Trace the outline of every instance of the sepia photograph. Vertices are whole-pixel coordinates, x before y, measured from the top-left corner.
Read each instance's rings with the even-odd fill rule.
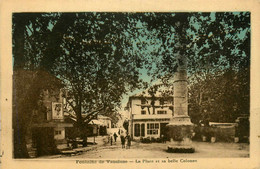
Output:
[[[260,90],[259,66],[260,12],[260,4],[255,0],[234,0],[225,2],[213,0],[209,2],[205,0],[179,2],[174,0],[162,0],[161,2],[132,0],[124,1],[117,0],[96,2],[87,0],[69,1],[49,1],[35,0],[35,2],[10,0],[0,2],[0,51],[1,61],[0,72],[1,76],[0,161],[0,169],[67,168],[85,169],[100,168],[140,168],[150,169],[165,168],[178,168],[255,169],[260,167],[259,157],[260,153],[260,108],[259,104]]]
[[[183,157],[196,158],[241,157],[246,158],[250,156],[250,126],[250,39],[251,33],[250,12],[240,12],[114,12],[40,13],[12,13],[13,81],[13,122],[13,158],[102,158],[132,158]]]

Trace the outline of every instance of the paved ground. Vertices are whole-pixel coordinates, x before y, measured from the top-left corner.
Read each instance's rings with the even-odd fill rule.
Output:
[[[195,153],[190,154],[178,153],[170,153],[166,152],[167,144],[159,143],[153,143],[147,144],[132,142],[132,145],[130,149],[121,149],[120,139],[117,141],[120,141],[115,144],[114,142],[112,146],[107,143],[107,137],[103,137],[99,136],[101,137],[96,138],[97,145],[91,145],[87,147],[83,148],[79,148],[76,150],[82,150],[83,153],[72,157],[70,156],[52,156],[40,157],[43,158],[91,158],[95,159],[106,158],[112,159],[135,158],[178,158],[182,157],[191,158],[226,158],[245,157],[249,157],[249,144],[243,143],[222,143],[218,142],[214,143],[204,142],[193,142],[193,146],[195,147]],[[89,138],[90,140],[94,138]]]
[[[167,146],[159,143],[145,144],[135,144],[129,149],[121,149],[120,145],[116,146],[117,145],[111,146],[99,147],[91,151],[85,152],[79,156],[75,156],[75,158],[154,158],[187,157],[193,158],[208,157],[249,157],[248,145],[241,144],[223,143],[213,143],[215,144],[210,143],[194,142],[195,152],[196,153],[190,154],[168,153],[166,152]]]

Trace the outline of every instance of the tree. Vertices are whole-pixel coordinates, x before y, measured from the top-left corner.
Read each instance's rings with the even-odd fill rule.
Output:
[[[15,148],[15,157],[26,157],[25,144],[24,138],[27,128],[26,121],[32,113],[33,109],[23,104],[20,99],[33,97],[27,89],[24,93],[16,92],[18,86],[35,88],[34,94],[40,96],[41,89],[52,88],[46,82],[38,86],[33,86],[41,82],[41,72],[46,72],[61,80],[68,90],[68,101],[76,115],[78,127],[82,129],[83,123],[88,123],[95,114],[103,112],[113,112],[119,107],[122,95],[127,92],[144,86],[139,77],[143,69],[147,70],[147,74],[153,76],[152,80],[160,79],[164,83],[169,85],[170,80],[179,67],[186,63],[189,77],[190,88],[195,90],[200,89],[201,93],[191,91],[191,100],[195,100],[200,94],[215,89],[205,83],[221,82],[225,87],[217,89],[220,91],[225,90],[230,83],[238,86],[231,91],[224,91],[221,99],[233,100],[240,112],[249,112],[250,36],[250,13],[246,12],[220,13],[94,13],[14,13],[13,18],[13,43],[14,73],[25,70],[35,72],[31,79],[25,82],[21,77],[14,81],[14,97],[17,101],[17,110],[14,115],[14,140],[18,143]],[[41,98],[36,97],[35,100],[26,100],[33,105]],[[228,97],[224,97],[225,92],[230,92]],[[85,118],[81,117],[83,113],[87,114]],[[234,75],[233,81],[228,78]],[[243,96],[238,94],[242,90]],[[197,108],[202,106],[193,104]],[[219,102],[219,106],[225,102]],[[19,118],[19,123],[15,122]]]
[[[210,23],[209,27],[204,27],[200,32],[209,32],[209,38],[205,38],[207,41],[209,51],[208,55],[212,55],[206,63],[206,66],[203,71],[193,74],[190,79],[195,82],[190,86],[198,86],[197,91],[191,91],[191,108],[192,108],[191,113],[201,118],[206,118],[207,120],[225,122],[234,122],[234,119],[241,114],[249,114],[249,106],[250,66],[250,13],[215,13],[215,21]],[[199,102],[192,102],[195,98],[194,97],[200,98]],[[196,109],[193,104],[198,104]],[[196,96],[194,94],[194,92],[198,92]],[[203,46],[201,42],[198,45]],[[204,101],[204,105],[200,105],[203,103]]]
[[[43,98],[42,92],[45,90],[53,91],[54,89],[58,89],[62,87],[61,83],[54,77],[48,73],[44,71],[39,71],[37,72],[29,70],[20,70],[14,72],[13,77],[13,118],[14,140],[14,158],[28,158],[29,156],[27,151],[26,142],[26,138],[27,134],[31,128],[31,126],[34,120],[38,120],[38,122],[42,122],[40,117],[45,116],[46,110],[42,102]],[[35,119],[35,113],[39,118]]]
[[[70,23],[70,21],[66,21],[66,14],[58,15],[44,14],[36,13],[32,14],[28,13],[13,13],[13,55],[14,59],[13,72],[13,118],[14,140],[14,158],[27,158],[28,154],[26,146],[26,139],[27,133],[30,128],[30,123],[33,112],[38,110],[42,110],[38,103],[41,99],[41,93],[45,88],[50,90],[57,85],[50,77],[52,65],[59,52],[60,48],[58,43],[52,43],[55,38],[56,42],[61,41],[62,34]],[[53,22],[53,27],[48,26]],[[50,53],[55,54],[50,56]]]
[[[68,103],[75,113],[77,120],[77,125],[80,130],[84,132],[85,124],[88,124],[97,113],[104,112],[115,112],[117,107],[121,106],[121,98],[127,91],[139,87],[141,81],[138,75],[139,74],[138,69],[142,67],[140,63],[141,59],[139,56],[130,56],[132,47],[130,42],[126,37],[127,31],[130,31],[130,22],[126,17],[127,14],[107,13],[78,13],[73,23],[68,29],[61,44],[63,50],[59,60],[55,63],[56,68],[55,73],[64,83],[68,90]],[[87,116],[83,118],[81,114],[87,114]]]
[[[170,79],[181,65],[187,61],[189,80],[190,86],[195,85],[190,89],[198,91],[192,91],[192,95],[197,92],[198,102],[198,106],[194,110],[199,112],[199,114],[206,114],[202,108],[201,101],[203,93],[210,95],[209,99],[215,99],[216,95],[214,95],[217,89],[222,90],[222,102],[214,103],[215,106],[208,101],[207,106],[216,111],[218,106],[223,108],[222,113],[218,112],[212,112],[214,118],[223,116],[223,118],[217,120],[224,121],[234,119],[234,117],[225,117],[225,112],[231,112],[228,114],[236,116],[234,111],[231,110],[228,104],[232,99],[234,107],[239,101],[237,100],[243,100],[245,104],[241,104],[241,109],[245,112],[249,112],[249,86],[250,46],[250,13],[246,12],[237,12],[231,13],[227,13],[147,13],[141,14],[140,18],[147,23],[147,29],[153,32],[149,38],[155,37],[161,40],[161,43],[157,43],[158,47],[155,51],[155,57],[160,56],[156,63],[156,68],[150,66],[153,75],[159,78],[167,76]],[[237,95],[239,90],[245,91],[243,95]],[[216,82],[221,82],[222,85],[216,87]],[[189,99],[194,105],[195,98]],[[234,90],[230,90],[230,86],[235,86]],[[239,82],[243,80],[243,85]],[[235,79],[239,76],[241,79]]]
[[[249,87],[248,83],[249,81],[249,77],[245,71],[239,72],[229,70],[224,72],[224,75],[222,72],[218,74],[208,74],[206,79],[198,81],[198,82],[191,85],[190,90],[190,110],[191,116],[195,123],[198,123],[202,118],[208,121],[223,122],[234,122],[236,118],[244,114],[249,115]]]
[[[32,71],[34,75],[30,81],[25,81],[21,77],[14,81],[14,86],[21,84],[33,88],[35,96],[40,96],[41,90],[49,86],[45,83],[38,84],[42,79],[40,72],[45,72],[55,76],[61,80],[68,90],[68,102],[76,114],[78,128],[84,133],[84,127],[97,113],[104,112],[113,112],[120,105],[121,96],[129,90],[139,87],[141,81],[138,76],[138,68],[141,68],[141,57],[131,50],[133,48],[130,39],[126,38],[127,31],[130,32],[130,21],[127,14],[111,13],[37,13],[33,14],[23,13],[18,13],[13,15],[13,36],[14,72],[17,72],[18,77],[21,76],[19,72],[25,70]],[[28,157],[25,140],[26,132],[29,128],[26,124],[27,119],[32,115],[32,111],[31,107],[25,107],[20,101],[25,97],[30,98],[27,103],[35,105],[41,98],[31,96],[29,91],[24,93],[16,92],[19,88],[14,88],[15,98],[19,104],[16,105],[18,109],[14,116],[14,137],[16,145],[15,152],[15,158],[21,158]],[[20,119],[21,122],[15,124],[15,119]],[[81,114],[88,114],[84,119]]]

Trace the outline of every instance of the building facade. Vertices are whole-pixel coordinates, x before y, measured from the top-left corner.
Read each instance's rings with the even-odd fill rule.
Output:
[[[92,119],[89,123],[89,125],[91,129],[91,135],[106,135],[109,129],[110,131],[111,127],[111,118],[106,116],[101,115],[97,115],[95,119]]]
[[[70,123],[68,123],[64,122],[64,115],[65,107],[64,109],[65,98],[61,89],[57,89],[52,91],[46,90],[43,91],[43,99],[42,101],[45,108],[45,112],[44,110],[43,113],[39,113],[35,112],[34,117],[35,115],[34,121],[32,125],[32,138],[33,144],[38,150],[38,155],[52,154],[51,152],[53,148],[53,145],[58,145],[58,144],[66,142],[65,135],[65,128],[74,126]],[[52,143],[53,138],[54,139],[54,143]]]
[[[106,116],[101,115],[97,115],[97,120],[101,122],[102,124],[103,122],[103,126],[104,126],[108,129],[112,128],[112,125],[111,118]]]
[[[129,129],[128,129],[131,136],[134,140],[138,140],[142,138],[159,138],[166,135],[166,126],[170,121],[173,115],[173,96],[166,97],[162,97],[159,95],[152,97],[148,95],[133,95],[135,96],[130,96],[128,101],[127,108],[129,116]]]
[[[14,156],[19,158],[21,150],[29,154],[30,157],[53,154],[57,153],[57,144],[65,141],[65,127],[72,127],[72,124],[64,122],[64,103],[66,100],[62,91],[63,86],[60,80],[48,72],[44,71],[30,71],[21,69],[13,72],[13,128],[14,150]],[[28,156],[24,154],[20,156]],[[24,146],[24,149],[20,148]]]

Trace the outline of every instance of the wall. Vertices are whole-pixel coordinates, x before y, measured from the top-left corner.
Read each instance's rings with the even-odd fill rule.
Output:
[[[98,120],[104,124],[107,128],[111,128],[111,120],[106,118],[98,118]]]
[[[152,107],[148,108],[150,109],[150,115],[147,107],[143,107],[143,109],[142,108],[141,102],[141,98],[132,98],[131,101],[131,106],[129,110],[129,114],[133,113],[132,114],[132,117],[129,125],[130,133],[131,133],[133,138],[136,139],[140,139],[140,137],[150,137],[159,138],[161,134],[160,127],[161,127],[160,123],[169,123],[169,122],[172,117],[173,112],[172,111],[169,107],[169,106],[173,106],[172,101],[170,101],[166,102],[163,106],[165,107],[159,107],[155,108],[155,114],[153,114],[153,109]],[[153,130],[157,130],[156,133],[157,134],[148,134],[147,131],[148,130],[147,125],[148,123],[152,123],[155,124],[155,122],[158,126],[159,127]],[[141,131],[141,124],[144,124],[144,135],[142,136],[135,136],[135,124],[140,124],[140,133]],[[160,105],[160,101],[158,99],[155,101],[155,105],[158,106]],[[158,111],[166,111],[166,114],[157,114]],[[146,105],[151,104],[151,99],[147,98],[148,102]],[[141,114],[141,111],[144,110],[146,111],[146,114]],[[149,131],[151,131],[150,128]]]
[[[141,102],[140,98],[136,98],[132,100],[132,109],[130,110],[134,116],[134,119],[138,119],[159,118],[171,118],[172,116],[172,109],[171,111],[169,107],[163,107],[155,108],[155,114],[153,114],[153,108],[151,107],[149,108],[150,112],[150,115],[147,107],[143,107],[143,109],[142,109]],[[165,111],[168,113],[164,114],[157,114],[158,111]],[[155,103],[156,106],[159,106],[160,104],[159,100],[156,100]],[[145,115],[141,114],[141,113],[142,110],[147,112],[146,113]],[[168,103],[163,106],[168,106],[173,105]],[[148,104],[152,103],[151,102],[150,98],[148,101]]]
[[[148,121],[146,122],[133,122],[133,132],[134,130],[133,138],[136,139],[140,139],[140,137],[144,137],[148,137],[159,138],[161,134],[160,131],[160,122],[156,121]],[[142,136],[141,133],[140,134],[141,136],[137,136],[136,138],[135,134],[135,130],[136,132],[135,127],[136,125],[134,124],[140,124],[140,131],[141,132],[142,128],[141,130],[141,125],[144,124],[144,135]],[[147,129],[147,124],[156,124],[159,126],[156,128],[154,127],[153,129],[149,129],[149,131],[153,130],[157,132],[154,134],[147,133],[148,127]]]
[[[60,140],[65,139],[65,128],[54,128],[54,139],[56,140]],[[60,134],[57,133],[58,131],[59,133]]]

